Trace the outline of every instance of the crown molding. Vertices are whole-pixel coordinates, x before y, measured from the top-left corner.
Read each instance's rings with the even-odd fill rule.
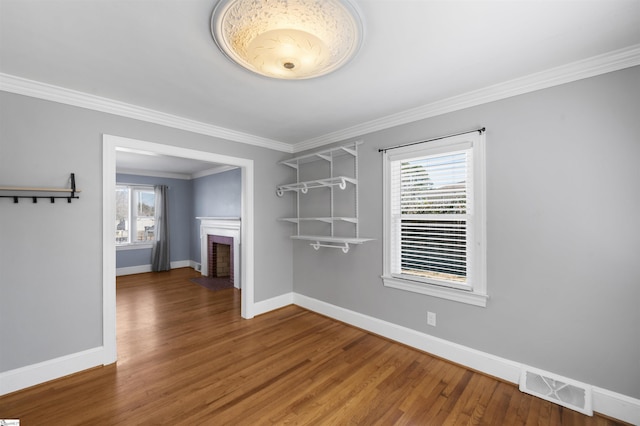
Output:
[[[238,168],[236,166],[222,165],[220,166],[216,166],[216,167],[191,174],[191,179],[196,179],[215,174],[217,174],[236,169]]]
[[[293,145],[197,121],[126,103],[7,74],[0,73],[0,90],[126,117],[205,135],[288,153],[297,153],[355,137],[471,107],[603,74],[635,66],[640,65],[640,43],[628,47],[518,78],[393,114],[313,138],[299,142]]]
[[[294,144],[293,152],[297,153],[347,139],[440,115],[459,110],[535,91],[607,73],[635,66],[640,65],[640,43],[628,47],[511,80],[407,110],[314,138]]]
[[[130,118],[227,140],[284,152],[292,153],[292,146],[289,144],[201,122],[143,107],[89,94],[4,73],[0,73],[0,90],[3,91],[93,110]]]
[[[232,170],[237,169],[237,166],[223,165],[219,165],[205,170],[192,173],[182,173],[166,172],[151,170],[135,169],[117,168],[116,173],[119,174],[126,174],[130,175],[154,177],[167,178],[185,180],[191,180]]]
[[[117,174],[123,174],[139,176],[157,177],[184,180],[191,180],[192,178],[190,174],[167,172],[158,171],[154,171],[139,169],[127,169],[117,168],[116,171]]]

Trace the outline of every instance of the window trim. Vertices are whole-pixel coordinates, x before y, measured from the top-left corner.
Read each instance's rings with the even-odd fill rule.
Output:
[[[129,191],[129,221],[130,225],[129,234],[129,240],[137,229],[134,229],[136,221],[138,216],[133,214],[134,196],[134,191],[146,191],[155,192],[155,188],[154,185],[120,183],[116,182],[115,190],[126,187]],[[123,243],[119,243],[115,241],[116,251],[153,248],[154,242],[142,241],[128,241]]]
[[[486,307],[488,297],[486,278],[486,174],[485,133],[474,132],[444,138],[429,142],[413,144],[384,151],[383,156],[383,273],[382,278],[384,286],[446,299],[477,306]],[[391,173],[391,162],[399,160],[448,152],[466,147],[473,150],[472,168],[473,192],[473,209],[472,236],[469,244],[468,269],[473,277],[472,287],[468,289],[455,288],[455,286],[439,285],[396,275],[391,273]]]
[[[153,248],[153,243],[148,243],[138,242],[136,243],[116,243],[116,251],[136,250],[141,249],[149,249]]]

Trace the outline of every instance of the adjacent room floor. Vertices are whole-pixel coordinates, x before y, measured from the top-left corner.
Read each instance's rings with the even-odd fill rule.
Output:
[[[513,386],[292,305],[247,321],[240,317],[240,292],[236,289],[210,290],[189,280],[200,275],[190,268],[120,277],[117,284],[118,363],[114,365],[97,368],[5,396],[0,399],[0,418],[21,419],[21,426],[50,424],[79,425],[136,425],[141,424],[232,425],[295,424],[340,425],[345,424],[373,425],[407,424],[416,425],[467,424],[502,425],[621,425],[603,417],[589,417],[522,393]]]

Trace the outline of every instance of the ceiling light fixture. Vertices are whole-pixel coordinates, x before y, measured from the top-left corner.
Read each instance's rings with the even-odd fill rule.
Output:
[[[224,54],[242,66],[254,72],[270,77],[284,79],[306,79],[320,76],[336,70],[350,60],[356,53],[361,43],[363,30],[362,23],[355,7],[347,0],[220,0],[213,11],[211,22],[211,30],[215,41]]]

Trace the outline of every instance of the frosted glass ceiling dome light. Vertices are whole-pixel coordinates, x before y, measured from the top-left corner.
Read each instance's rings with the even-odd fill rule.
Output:
[[[215,41],[224,54],[242,66],[252,71],[269,77],[285,79],[303,79],[317,77],[333,71],[345,64],[353,57],[359,48],[363,32],[362,23],[355,7],[347,0],[220,0],[213,11],[211,23],[211,30]]]

